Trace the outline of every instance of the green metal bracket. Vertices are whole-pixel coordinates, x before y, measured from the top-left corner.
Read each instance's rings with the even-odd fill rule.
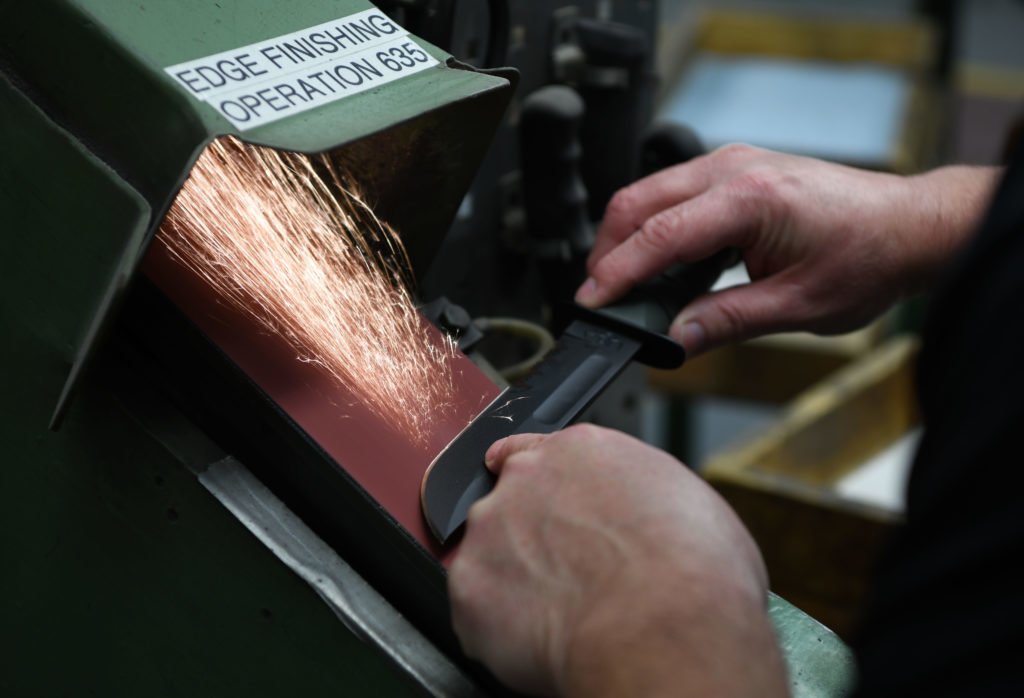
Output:
[[[769,594],[769,614],[776,632],[789,674],[791,694],[793,698],[841,698],[852,693],[856,678],[856,666],[852,652],[835,633],[775,594]]]

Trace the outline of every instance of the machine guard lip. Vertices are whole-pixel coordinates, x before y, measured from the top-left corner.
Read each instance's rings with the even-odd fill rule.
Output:
[[[153,215],[142,236],[137,229],[127,238],[121,260],[99,298],[95,312],[85,320],[82,335],[49,423],[50,430],[58,430],[95,354],[103,342],[112,319],[116,314],[145,254],[156,235],[162,222],[203,151],[215,140],[230,136],[248,144],[311,155],[342,151],[355,145],[392,132],[401,132],[418,123],[427,123],[440,113],[466,101],[473,101],[495,93],[504,94],[500,104],[502,115],[518,82],[518,70],[504,68],[480,70],[449,57],[441,70],[465,71],[500,78],[506,82],[438,105],[417,114],[385,124],[377,129],[341,140],[333,145],[320,149],[282,147],[273,137],[261,136],[263,129],[257,127],[249,137],[229,129],[221,129],[208,133],[192,150],[172,189],[162,202],[157,215]],[[428,255],[420,254],[414,265],[416,271],[424,273],[457,212],[458,204],[472,182],[472,177],[464,177],[458,199],[453,197],[448,206],[447,226],[432,237],[435,241]],[[343,108],[344,99],[324,107]],[[497,128],[500,119],[495,119],[491,131]],[[491,133],[485,140],[489,146]],[[134,190],[129,183],[123,182],[127,187]]]

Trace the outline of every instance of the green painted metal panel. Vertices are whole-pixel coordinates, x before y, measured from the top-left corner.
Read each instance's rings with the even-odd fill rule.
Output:
[[[143,199],[4,82],[0,81],[0,122],[19,136],[6,140],[0,180],[0,286],[0,407],[3,456],[0,460],[0,546],[5,564],[0,579],[0,616],[5,640],[0,659],[0,694],[7,696],[413,695],[413,691],[382,657],[351,635],[307,585],[292,574],[201,487],[193,475],[142,432],[110,394],[100,375],[88,381],[60,433],[47,432],[46,424],[74,353],[81,318],[104,290],[92,268],[116,275],[123,230],[144,231],[149,209]],[[64,255],[52,255],[55,244],[65,246]]]
[[[114,0],[46,0],[31,3],[6,2],[0,6],[0,55],[6,55],[8,68],[40,95],[60,122],[92,144],[107,159],[121,165],[118,170],[153,202],[172,196],[198,150],[210,136],[238,132],[212,108],[187,95],[162,68],[286,33],[373,7],[357,0],[314,0],[297,4],[256,0],[126,2]],[[420,40],[419,44],[442,62],[441,66],[246,133],[246,140],[289,150],[320,152],[393,126],[458,100],[477,100],[508,88],[508,80],[497,76],[446,67],[448,55]],[[505,99],[498,98],[499,114],[478,111],[483,105],[468,107],[467,115],[489,142],[490,131],[481,117],[499,118]],[[479,164],[475,161],[463,165],[471,171]]]
[[[774,594],[769,595],[769,612],[789,673],[792,698],[841,698],[852,693],[856,680],[856,667],[853,654],[840,638],[827,628],[788,602]]]
[[[111,275],[111,266],[131,272],[202,149],[215,137],[233,134],[253,143],[302,152],[335,151],[358,177],[372,206],[403,235],[417,275],[423,274],[452,221],[512,93],[509,79],[447,65],[449,56],[424,43],[420,44],[442,62],[439,66],[240,134],[216,110],[189,95],[162,70],[167,66],[278,36],[373,7],[368,2],[315,0],[298,4],[258,0],[128,2],[113,0],[46,0],[28,3],[0,2],[0,76],[17,85],[48,117],[110,167],[148,203],[149,215],[145,232],[115,227],[123,242],[120,249],[97,248],[83,258],[58,236],[48,255],[56,265],[74,265],[84,284],[75,291],[87,297],[97,314],[81,316],[79,355],[63,395],[68,398],[118,304],[125,284]],[[81,185],[75,174],[56,171],[44,160],[26,161],[23,168],[44,170],[51,177],[51,199]],[[18,137],[11,128],[0,132],[0,145]],[[74,221],[66,222],[63,235],[73,235]]]
[[[176,461],[137,426],[109,394],[105,373],[86,374],[84,389],[59,433],[47,432],[47,423],[70,370],[75,379],[103,333],[156,227],[204,145],[216,136],[237,133],[220,115],[187,95],[163,73],[164,66],[291,31],[369,7],[366,3],[185,2],[0,2],[0,287],[2,443],[5,447],[0,485],[10,501],[0,512],[0,547],[10,564],[0,583],[5,634],[14,640],[0,660],[0,693],[7,695],[327,695],[405,695],[412,690],[386,660],[354,637],[306,586],[244,530]],[[511,90],[507,79],[444,66],[246,133],[246,140],[284,149],[315,152],[346,146],[340,157],[357,172],[381,212],[400,227],[417,259],[427,260],[446,230],[498,123]]]

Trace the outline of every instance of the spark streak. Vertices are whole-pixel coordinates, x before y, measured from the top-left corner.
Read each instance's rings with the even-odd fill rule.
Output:
[[[401,434],[420,447],[426,445],[432,420],[450,413],[456,401],[451,362],[456,350],[450,338],[438,339],[428,331],[412,302],[408,259],[397,235],[375,215],[327,155],[312,157],[248,145],[229,137],[212,142],[200,157],[160,228],[160,237],[174,257],[206,281],[224,301],[254,318],[265,330],[283,337],[296,352],[299,360],[316,364]]]

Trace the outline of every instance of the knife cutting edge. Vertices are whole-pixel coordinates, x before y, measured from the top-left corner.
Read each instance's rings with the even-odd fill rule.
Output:
[[[484,452],[497,440],[518,433],[552,433],[572,423],[619,374],[632,359],[657,368],[676,368],[685,361],[685,349],[665,335],[671,323],[682,307],[709,290],[724,270],[739,261],[736,250],[726,249],[700,262],[678,266],[636,289],[618,303],[596,310],[573,306],[572,319],[561,334],[555,347],[524,380],[504,391],[467,426],[431,463],[421,483],[421,505],[430,530],[443,544],[462,526],[472,504],[490,492],[497,480],[484,464]]]

